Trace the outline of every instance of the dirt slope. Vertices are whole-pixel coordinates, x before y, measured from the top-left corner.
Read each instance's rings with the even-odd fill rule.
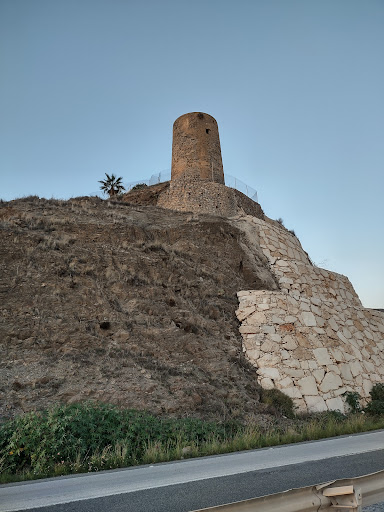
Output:
[[[157,413],[222,418],[231,415],[244,416],[262,411],[254,371],[243,359],[235,311],[237,304],[236,292],[241,289],[276,289],[276,283],[266,267],[265,260],[252,249],[251,259],[244,233],[224,218],[173,212],[153,206],[140,206],[91,198],[78,198],[67,201],[47,200],[32,197],[0,204],[0,311],[0,418],[47,406],[57,401],[68,402],[94,398],[133,408],[145,408]]]

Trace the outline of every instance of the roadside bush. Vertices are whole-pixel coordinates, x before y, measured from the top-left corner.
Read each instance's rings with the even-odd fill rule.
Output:
[[[380,384],[375,384],[372,388],[370,392],[371,400],[367,405],[365,412],[372,415],[384,415],[384,383],[378,383]]]
[[[365,407],[365,412],[372,415],[383,415],[384,413],[384,401],[376,400],[369,402],[366,408]]]
[[[374,401],[384,401],[384,383],[378,383],[380,384],[375,384],[372,388],[370,392],[371,400]]]
[[[171,448],[177,445],[201,444],[212,438],[222,441],[234,436],[240,426],[233,422],[221,423],[207,422],[189,418],[182,419],[160,418],[147,413],[133,410],[119,410],[116,406],[100,403],[85,402],[80,404],[62,405],[45,411],[28,413],[0,425],[0,472],[6,470],[13,473],[25,470],[32,471],[37,474],[53,472],[57,465],[72,464],[75,460],[82,461],[81,465],[90,471],[89,464],[102,453],[118,446],[124,446],[124,456],[120,463],[127,465],[142,463],[143,456],[149,444],[164,444]]]
[[[349,406],[352,413],[357,413],[361,411],[361,407],[360,402],[361,397],[359,393],[351,391],[347,391],[342,395],[346,397],[345,398],[346,402]]]
[[[277,410],[277,412],[289,418],[294,418],[295,414],[294,409],[294,404],[292,399],[288,396],[283,393],[278,389],[274,388],[269,390],[263,389],[261,395],[261,401],[271,406]]]
[[[282,422],[282,418],[275,418],[272,423],[262,425],[252,420],[243,425],[235,421],[221,422],[211,422],[190,418],[179,419],[158,417],[142,411],[121,410],[111,405],[90,402],[79,404],[63,405],[38,413],[29,413],[0,424],[0,483],[93,471],[175,460],[190,457],[203,456],[311,440],[384,428],[384,417],[379,415],[357,414],[344,415],[336,411],[300,415]],[[264,402],[269,403],[272,413],[278,411],[286,415],[293,415],[290,401],[279,390],[264,390]],[[377,404],[382,401],[371,401]]]

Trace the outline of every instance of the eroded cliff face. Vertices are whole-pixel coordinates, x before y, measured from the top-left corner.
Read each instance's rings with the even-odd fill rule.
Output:
[[[40,409],[58,401],[67,402],[96,399],[139,409],[145,408],[157,413],[223,418],[232,415],[244,417],[264,410],[259,400],[256,370],[244,358],[238,320],[234,314],[238,306],[236,293],[240,290],[277,290],[278,286],[264,253],[250,243],[243,231],[224,218],[168,211],[154,206],[141,206],[90,198],[79,198],[67,201],[47,200],[32,197],[0,204],[1,238],[1,292],[0,415],[5,417],[33,409]]]
[[[254,244],[257,254],[260,250],[268,258],[270,271],[275,275],[279,283],[280,290],[276,291],[246,289],[239,292],[239,308],[236,315],[242,323],[240,328],[243,338],[243,349],[249,361],[257,368],[258,380],[262,387],[269,389],[276,387],[293,399],[299,410],[312,412],[330,410],[344,411],[345,403],[343,396],[346,391],[356,391],[366,400],[373,384],[384,381],[384,313],[364,308],[347,277],[313,266],[307,254],[296,237],[275,221],[247,216],[241,216],[232,221],[233,225],[240,228]]]

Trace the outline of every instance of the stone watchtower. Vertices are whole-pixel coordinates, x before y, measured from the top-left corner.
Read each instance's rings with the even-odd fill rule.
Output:
[[[181,115],[174,123],[173,128],[172,163],[171,180],[168,189],[159,195],[157,202],[158,206],[175,210],[209,214],[229,217],[242,212],[262,218],[263,214],[261,207],[239,191],[225,186],[218,126],[216,120],[209,114],[198,112]]]
[[[172,181],[181,178],[197,181],[203,181],[224,184],[224,176],[218,128],[216,120],[208,114],[197,112],[182,115],[174,122],[173,129],[172,164],[172,170],[171,177]]]

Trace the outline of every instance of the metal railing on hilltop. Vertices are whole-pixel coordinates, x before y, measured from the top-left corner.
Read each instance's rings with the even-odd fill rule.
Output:
[[[253,200],[253,201],[258,202],[258,195],[257,191],[237,178],[227,173],[224,173],[225,182],[226,186],[233,188],[243,193]],[[148,179],[143,179],[138,181],[125,183],[124,184],[126,191],[131,190],[135,186],[139,184],[145,184],[149,186],[165,182],[171,179],[171,169],[167,169],[154,174]]]

